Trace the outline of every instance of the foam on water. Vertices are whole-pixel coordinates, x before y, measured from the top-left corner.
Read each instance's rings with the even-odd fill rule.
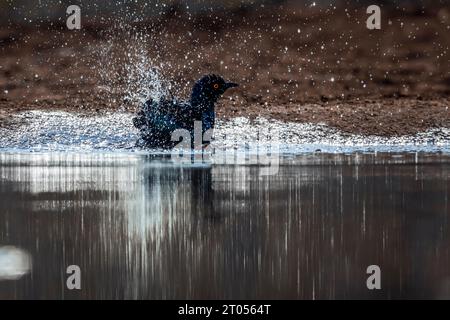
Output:
[[[237,118],[227,121],[218,121],[214,132],[215,140],[212,145],[216,149],[223,150],[236,149],[249,150],[257,146],[270,144],[276,147],[277,151],[285,153],[307,153],[319,150],[323,152],[343,152],[368,151],[393,152],[412,151],[441,152],[450,153],[450,129],[446,128],[433,129],[413,135],[396,137],[365,136],[345,133],[323,124],[299,123],[288,123],[260,118],[253,121],[243,118]],[[13,115],[12,125],[0,128],[0,151],[45,152],[50,151],[73,152],[90,152],[94,151],[109,152],[139,152],[144,151],[134,146],[139,136],[137,131],[132,124],[133,113],[113,112],[97,116],[75,113],[52,111],[29,111]]]

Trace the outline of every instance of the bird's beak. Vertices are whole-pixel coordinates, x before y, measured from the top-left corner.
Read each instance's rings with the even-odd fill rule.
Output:
[[[232,88],[234,87],[238,87],[239,85],[235,83],[229,82],[227,83],[226,84],[226,89]]]

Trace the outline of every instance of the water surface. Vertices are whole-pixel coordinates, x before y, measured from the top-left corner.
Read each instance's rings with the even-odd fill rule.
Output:
[[[119,299],[274,298],[450,298],[450,241],[449,230],[450,156],[443,154],[412,153],[392,154],[369,153],[282,155],[278,172],[273,175],[260,175],[261,167],[257,165],[180,165],[167,158],[141,154],[1,153],[0,158],[0,248],[14,248],[29,255],[31,269],[17,279],[0,279],[0,299],[28,298],[77,299],[82,298]],[[382,290],[372,292],[366,288],[366,267],[373,264],[379,265],[382,272]],[[66,287],[68,265],[79,265],[82,273],[82,289],[70,291]]]

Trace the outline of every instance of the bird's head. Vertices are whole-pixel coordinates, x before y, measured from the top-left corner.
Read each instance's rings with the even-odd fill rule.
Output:
[[[212,74],[203,77],[195,83],[192,93],[191,98],[191,103],[194,105],[201,105],[207,107],[216,102],[219,98],[226,90],[230,88],[236,87],[239,85],[232,82],[225,81],[222,77]]]

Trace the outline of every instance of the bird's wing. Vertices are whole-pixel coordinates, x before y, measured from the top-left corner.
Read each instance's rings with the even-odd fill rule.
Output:
[[[172,100],[162,100],[158,102],[150,100],[143,105],[141,109],[133,120],[134,125],[138,128],[143,139],[148,143],[155,145],[170,145],[171,137],[175,130],[180,129],[188,129],[192,126],[191,107],[189,103]]]
[[[174,130],[179,129],[178,117],[180,112],[179,107],[175,101],[169,100],[162,100],[157,103],[153,103],[150,109],[147,113],[146,116],[148,123],[147,125],[160,134],[171,134]]]
[[[183,101],[173,100],[162,100],[158,105],[158,106],[154,112],[155,118],[163,118],[171,122],[176,123],[178,127],[184,127],[184,123],[186,120],[191,118],[191,107],[189,103]]]

